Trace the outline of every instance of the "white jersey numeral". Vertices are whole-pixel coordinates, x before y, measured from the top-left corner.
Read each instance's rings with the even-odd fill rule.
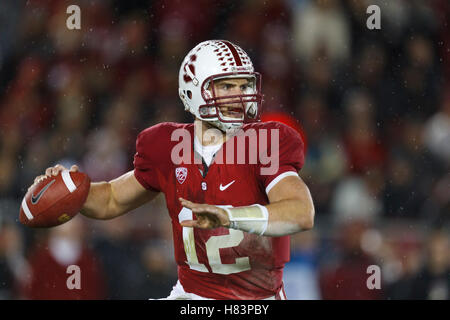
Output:
[[[231,264],[223,264],[220,257],[220,249],[238,246],[244,238],[243,231],[233,229],[229,229],[229,235],[211,236],[206,242],[206,251],[209,265],[210,265],[213,273],[229,275],[230,274],[250,270],[250,266],[249,257],[240,257],[235,259],[235,263]],[[183,242],[188,264],[191,269],[202,272],[209,272],[205,265],[198,262],[198,258],[196,252],[194,234],[194,228],[183,227]],[[193,219],[193,215],[191,210],[183,207],[178,216],[179,222]]]
[[[196,270],[202,272],[208,272],[208,270],[204,264],[200,264],[197,257],[195,245],[194,232],[194,228],[183,227],[182,231],[183,233],[183,242],[188,264],[191,269]],[[186,220],[193,220],[193,214],[191,210],[187,208],[183,207],[178,216],[180,222]]]

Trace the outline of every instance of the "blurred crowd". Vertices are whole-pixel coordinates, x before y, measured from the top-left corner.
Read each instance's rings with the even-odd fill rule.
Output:
[[[21,200],[35,177],[57,162],[68,167],[75,163],[95,181],[108,181],[132,169],[136,135],[144,128],[163,121],[188,122],[193,118],[184,111],[178,96],[178,68],[184,56],[198,42],[209,39],[227,39],[241,46],[251,57],[257,70],[263,74],[264,111],[282,112],[298,120],[308,141],[306,163],[300,174],[310,188],[316,208],[316,224],[314,230],[292,236],[291,262],[286,266],[285,283],[288,299],[450,299],[450,256],[449,229],[450,205],[450,3],[446,0],[359,0],[215,0],[174,1],[64,0],[2,1],[0,5],[0,299],[142,299],[166,297],[177,280],[170,222],[163,197],[117,219],[98,222],[79,215],[67,224],[48,230],[33,230],[21,226],[17,220]],[[67,265],[80,265],[82,279],[81,290],[67,290]],[[68,30],[66,7],[76,3],[81,7],[81,30]],[[368,30],[366,7],[375,3],[381,8],[381,30]],[[368,268],[373,264],[381,269],[381,289],[367,289]]]

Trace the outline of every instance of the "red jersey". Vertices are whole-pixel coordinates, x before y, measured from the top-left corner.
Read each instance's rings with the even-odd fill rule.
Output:
[[[244,134],[253,128],[258,141],[258,153],[265,151],[270,155],[271,147],[276,143],[277,163],[274,170],[263,171],[270,166],[266,161],[255,161],[249,154],[253,148],[245,148],[246,161],[238,161],[239,153],[236,135],[223,144],[209,167],[202,163],[201,157],[194,150],[194,124],[162,123],[146,129],[140,133],[137,139],[134,161],[136,179],[147,189],[164,192],[168,209],[172,222],[175,256],[178,267],[178,277],[185,291],[208,298],[219,299],[263,299],[277,294],[282,286],[283,266],[289,259],[289,236],[275,237],[267,237],[227,228],[203,229],[182,227],[179,221],[195,219],[190,209],[181,206],[179,197],[198,203],[216,205],[243,206],[255,204],[265,205],[269,203],[267,195],[268,191],[283,176],[297,173],[304,164],[304,147],[301,137],[296,131],[285,125],[277,122],[260,122],[243,125]],[[182,136],[189,141],[190,149],[184,149],[182,162],[176,157]],[[229,152],[233,148],[235,152]]]

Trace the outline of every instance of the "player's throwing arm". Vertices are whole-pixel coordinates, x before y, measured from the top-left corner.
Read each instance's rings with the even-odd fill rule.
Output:
[[[21,209],[25,213],[20,215],[26,217],[20,222],[32,227],[52,227],[66,222],[79,212],[90,218],[97,219],[111,219],[128,212],[140,206],[154,198],[158,193],[144,189],[134,176],[133,171],[128,172],[117,178],[108,182],[90,182],[89,177],[85,174],[80,173],[78,168],[75,164],[69,170],[60,164],[47,168],[44,174],[35,178],[33,185],[29,187],[27,194],[30,194],[30,201],[27,201],[28,196],[25,196]],[[77,174],[86,178],[84,182],[87,186],[81,185],[77,187],[73,181]],[[68,197],[62,192],[71,193],[80,192],[82,186],[84,195]],[[56,203],[58,208],[55,212],[38,207],[39,203],[40,206],[45,205],[50,208],[54,208]],[[32,213],[37,208],[39,212],[39,226],[37,223],[38,219]],[[71,208],[76,208],[75,211]]]

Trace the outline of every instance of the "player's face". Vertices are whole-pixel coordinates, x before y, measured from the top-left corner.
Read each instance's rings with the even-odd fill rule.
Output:
[[[241,95],[246,93],[249,88],[253,86],[252,81],[246,78],[235,78],[231,79],[222,79],[214,81],[214,92],[216,97],[220,97]],[[236,98],[224,98],[224,99],[217,100],[224,104],[219,107],[220,111],[223,115],[227,117],[232,118],[242,119],[244,114],[244,105],[240,102],[227,104],[227,102],[232,100],[236,101]]]

